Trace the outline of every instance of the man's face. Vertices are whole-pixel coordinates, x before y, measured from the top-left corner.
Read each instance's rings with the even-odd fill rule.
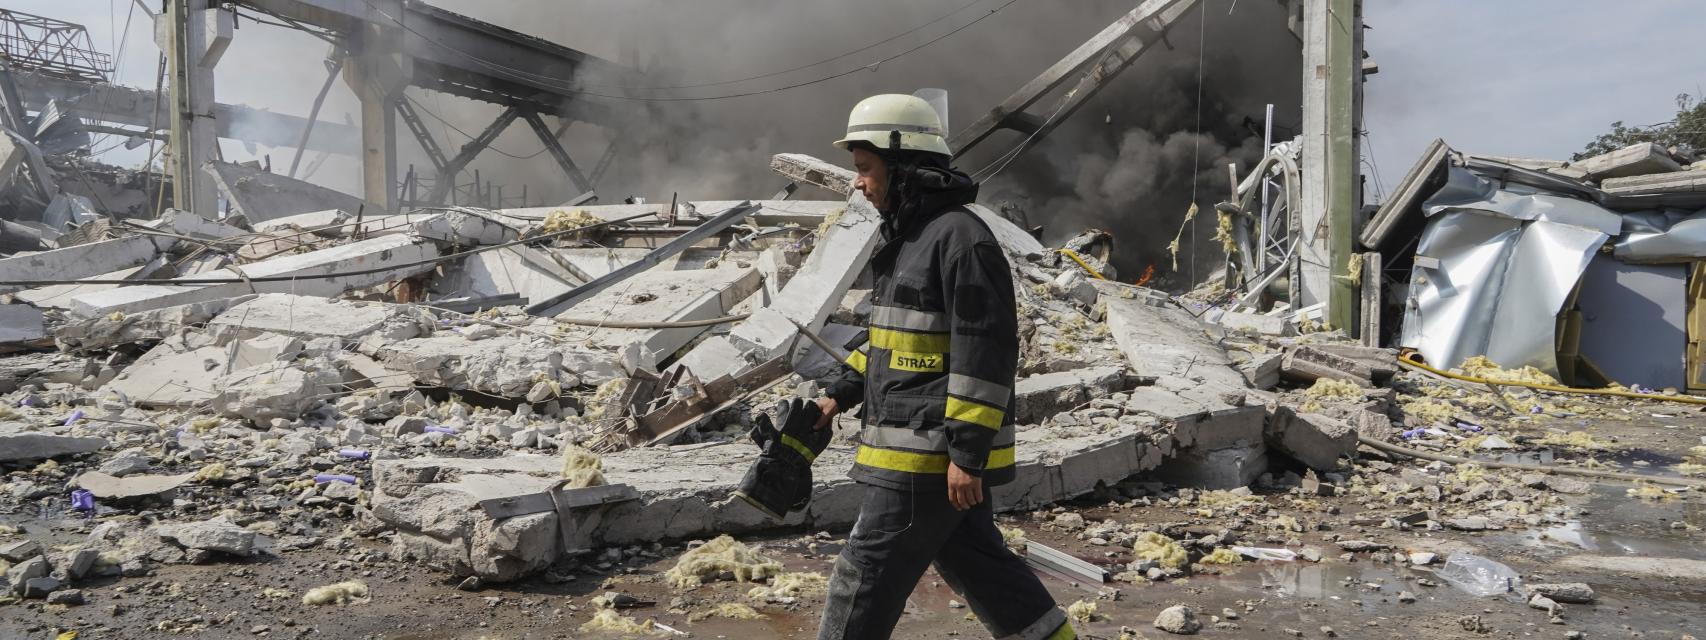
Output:
[[[884,161],[876,154],[864,148],[854,148],[852,151],[857,178],[854,183],[854,188],[860,191],[873,206],[881,211],[885,205],[884,200],[888,192],[889,174]]]

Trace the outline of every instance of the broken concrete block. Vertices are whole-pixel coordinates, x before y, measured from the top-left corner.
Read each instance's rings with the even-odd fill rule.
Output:
[[[460,390],[472,390],[508,398],[523,398],[543,376],[566,388],[583,385],[594,386],[626,375],[621,369],[617,354],[559,345],[539,335],[503,335],[475,341],[453,334],[441,334],[430,337],[398,341],[380,347],[375,357],[389,370],[410,375],[421,384]]]
[[[286,230],[293,228],[311,232],[322,237],[338,237],[342,235],[340,226],[354,217],[352,213],[337,209],[327,210],[284,216],[251,224],[251,228],[257,233],[267,233]]]
[[[190,212],[177,209],[167,209],[156,219],[139,223],[158,230],[205,240],[221,240],[250,234],[248,230],[206,218]]]
[[[577,303],[560,314],[560,318],[589,319],[614,322],[685,321],[726,316],[735,305],[757,292],[761,284],[758,271],[752,268],[719,268],[713,269],[668,271],[650,270],[629,278],[621,286],[608,289]],[[713,326],[660,329],[639,329],[576,327],[566,333],[564,339],[589,346],[618,349],[637,344],[658,360],[665,359]]]
[[[772,157],[771,166],[772,170],[792,180],[816,186],[841,195],[851,195],[853,191],[852,184],[854,177],[852,170],[803,154],[777,154]]]
[[[484,298],[511,295],[522,297],[513,305],[524,306],[529,302],[551,299],[571,290],[586,281],[552,258],[552,250],[521,246],[515,246],[471,255],[447,268],[445,276],[435,280],[434,289],[441,297],[470,298]]]
[[[335,390],[343,378],[329,361],[323,360],[318,364],[311,362],[298,367],[283,362],[237,370],[217,380],[218,393],[212,400],[212,409],[226,417],[243,418],[255,424],[264,424],[275,418],[295,419],[321,401],[321,396]]]
[[[1270,353],[1268,354],[1257,354],[1238,366],[1239,372],[1243,374],[1251,387],[1261,390],[1271,389],[1277,385],[1281,377],[1281,368],[1283,356],[1280,354]]]
[[[108,443],[107,439],[96,437],[80,437],[57,435],[45,433],[10,430],[0,432],[0,462],[39,460],[71,455],[91,453],[104,448]],[[2,429],[8,425],[0,425]]]
[[[365,202],[358,198],[283,175],[228,162],[211,161],[202,166],[202,170],[215,181],[216,187],[229,204],[233,213],[240,215],[251,224],[289,215],[333,209],[379,213],[386,209]]]
[[[1330,378],[1352,382],[1362,387],[1372,387],[1372,371],[1369,366],[1358,361],[1331,354],[1311,346],[1298,346],[1286,352],[1281,364],[1281,372],[1283,377],[1308,383],[1321,378]]]
[[[1263,315],[1232,311],[1224,311],[1214,322],[1229,331],[1237,333],[1278,336],[1287,336],[1295,334],[1295,328],[1282,317]]]
[[[1084,369],[1031,376],[1016,382],[1011,410],[1015,424],[1028,424],[1037,422],[1048,416],[1083,405],[1093,398],[1103,397],[1129,389],[1123,367],[1114,366]]]
[[[1080,271],[1076,269],[1069,269],[1062,272],[1050,283],[1049,288],[1057,295],[1086,307],[1094,305],[1098,296],[1096,288],[1090,284],[1087,277]]]
[[[234,524],[221,516],[201,522],[154,526],[154,531],[163,539],[169,540],[189,549],[198,549],[221,552],[242,557],[253,555],[256,536],[255,532]]]
[[[1267,448],[1260,442],[1252,444],[1215,449],[1195,448],[1178,452],[1152,473],[1155,478],[1175,485],[1196,488],[1222,490],[1248,486],[1268,470]]]
[[[849,198],[847,207],[817,242],[812,252],[773,304],[755,313],[730,332],[729,340],[744,352],[756,352],[758,362],[774,357],[793,342],[798,330],[794,323],[815,330],[821,327],[865,264],[876,241],[879,215],[860,195]],[[739,361],[725,364],[721,371],[695,371],[701,379],[711,379],[739,368]]]
[[[371,334],[382,333],[389,339],[406,339],[430,333],[433,323],[431,316],[416,308],[404,305],[336,300],[319,297],[273,293],[260,295],[231,307],[208,323],[209,329],[220,341],[247,338],[262,334],[272,334],[305,338],[336,338],[350,345]]]
[[[402,278],[432,269],[431,259],[439,256],[438,248],[430,241],[400,235],[381,237],[305,253],[279,257],[243,266],[240,274],[229,268],[179,279],[221,278],[231,280],[222,284],[150,285],[128,286],[74,297],[71,302],[72,314],[85,318],[104,316],[117,311],[128,313],[252,293],[293,293],[299,295],[329,296]],[[360,270],[359,275],[335,275]],[[286,278],[279,280],[255,280],[260,278]],[[383,269],[394,264],[395,269]]]
[[[1118,347],[1138,377],[1150,379],[1172,378],[1212,384],[1225,389],[1246,387],[1243,375],[1234,368],[1224,349],[1203,332],[1204,324],[1177,307],[1159,307],[1148,304],[1142,288],[1110,281],[1095,280],[1091,283],[1097,288],[1107,309],[1106,322]]]
[[[1609,152],[1572,162],[1572,167],[1585,172],[1587,178],[1596,181],[1608,178],[1617,178],[1680,171],[1683,167],[1674,160],[1664,148],[1654,143],[1642,142]]]
[[[41,252],[0,258],[0,281],[63,280],[88,278],[144,264],[175,244],[176,239],[145,235],[133,235]],[[0,285],[0,294],[26,288],[21,285]]]
[[[1399,367],[1396,361],[1398,353],[1396,349],[1373,347],[1356,344],[1334,343],[1310,344],[1310,348],[1349,359],[1368,367],[1374,380],[1388,379],[1398,371]]]
[[[1649,195],[1706,191],[1706,171],[1690,170],[1666,173],[1607,179],[1601,182],[1601,189],[1610,195]]]
[[[1577,604],[1591,604],[1595,598],[1595,593],[1591,586],[1585,583],[1540,583],[1527,585],[1526,589],[1531,593],[1546,597],[1558,602]]]
[[[56,345],[62,350],[72,352],[99,351],[125,344],[162,340],[187,328],[206,323],[230,306],[249,300],[251,295],[233,298],[212,300],[152,310],[139,313],[110,315],[62,324],[55,332]]]
[[[519,231],[496,220],[464,211],[445,211],[440,214],[415,223],[411,227],[413,233],[418,236],[456,245],[487,246],[513,241],[519,237]]]
[[[0,558],[13,563],[20,562],[42,554],[42,547],[35,540],[25,539],[9,543],[0,544]]]
[[[16,564],[6,570],[6,578],[14,593],[22,596],[28,581],[45,577],[47,576],[51,568],[45,557],[38,556]]]
[[[1269,423],[1266,435],[1267,443],[1278,451],[1316,470],[1327,471],[1335,469],[1339,458],[1353,455],[1359,443],[1357,430],[1343,421],[1320,414],[1299,414],[1288,407],[1277,408]]]
[[[71,481],[75,486],[90,491],[96,498],[117,501],[146,498],[170,499],[176,490],[194,477],[194,473],[189,473],[174,475],[132,475],[121,478],[112,476],[98,471],[90,471],[77,476]]]

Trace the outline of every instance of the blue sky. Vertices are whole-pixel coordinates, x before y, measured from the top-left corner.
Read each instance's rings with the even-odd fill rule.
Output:
[[[1459,150],[1489,154],[1566,159],[1614,120],[1648,124],[1671,118],[1676,93],[1701,93],[1706,84],[1706,65],[1698,50],[1701,25],[1706,25],[1706,3],[1695,0],[1642,0],[1618,3],[1578,0],[1366,0],[1367,48],[1381,67],[1366,85],[1365,126],[1369,133],[1364,172],[1377,175],[1382,186],[1370,195],[1390,189],[1431,139],[1441,137]],[[317,67],[325,47],[309,37],[246,24],[220,68],[221,100],[265,106],[284,113],[303,114],[324,73]],[[123,37],[118,31],[133,6],[127,0],[4,0],[5,7],[85,23],[97,47],[112,53]],[[117,80],[123,83],[151,87],[157,55],[147,21],[138,12],[133,18]],[[322,117],[340,120],[355,107],[339,83]],[[334,159],[318,179],[340,188],[354,188],[339,181],[347,168]],[[240,161],[252,157],[240,144],[226,143],[226,157]],[[108,161],[135,162],[141,158],[114,154]]]

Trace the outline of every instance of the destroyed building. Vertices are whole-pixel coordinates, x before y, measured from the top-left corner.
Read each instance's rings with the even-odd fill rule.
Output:
[[[463,586],[524,582],[718,537],[846,531],[858,513],[851,416],[816,465],[810,507],[777,522],[731,495],[758,450],[746,436],[756,416],[788,396],[814,397],[842,357],[811,338],[845,345],[870,318],[868,262],[880,216],[853,188],[852,171],[805,153],[779,153],[750,170],[786,186],[775,192],[616,203],[596,190],[620,151],[614,142],[583,169],[560,138],[571,122],[616,129],[627,117],[552,78],[629,78],[633,70],[574,49],[419,2],[172,0],[158,17],[169,82],[157,92],[109,83],[110,63],[73,24],[3,10],[3,19],[73,34],[32,58],[7,45],[0,67],[0,351],[0,457],[6,513],[78,513],[75,540],[0,524],[8,594],[42,600],[105,577],[142,577],[164,568],[366,545],[373,557],[429,570]],[[1034,542],[1030,562],[1090,582],[1158,583],[1240,559],[1323,559],[1301,524],[1115,526],[1060,511],[1074,501],[1177,506],[1200,518],[1269,515],[1253,489],[1311,500],[1378,493],[1420,508],[1390,519],[1396,532],[1475,531],[1561,523],[1560,494],[1584,494],[1571,472],[1498,484],[1459,469],[1551,470],[1451,457],[1539,441],[1515,430],[1569,409],[1543,396],[1614,386],[1627,402],[1676,402],[1706,385],[1706,332],[1694,319],[1706,242],[1694,225],[1706,208],[1706,163],[1697,152],[1641,145],[1573,163],[1474,155],[1435,143],[1387,200],[1365,211],[1357,174],[1364,76],[1379,69],[1363,50],[1360,3],[1344,0],[1264,2],[1260,17],[1296,36],[1300,131],[1278,136],[1270,106],[1256,161],[1215,176],[1223,193],[1190,204],[1182,227],[1155,232],[1177,260],[1187,228],[1212,221],[1216,271],[1168,268],[1172,291],[1113,264],[1132,239],[1098,228],[1048,230],[1065,241],[1045,244],[1042,221],[996,201],[972,206],[1006,250],[1020,309],[1021,365],[1010,412],[1018,426],[1017,481],[992,493],[998,511],[1136,552],[1101,564]],[[1145,0],[949,138],[952,148],[1008,161],[1036,145],[1203,7],[1193,0]],[[361,122],[341,124],[217,102],[213,73],[242,13],[328,35],[341,44],[325,86],[342,77],[361,98]],[[463,174],[517,120],[526,123],[573,195],[550,207]],[[405,86],[477,100],[497,114],[466,146],[448,150],[428,132]],[[363,192],[355,196],[296,177],[307,152],[359,157]],[[102,166],[89,154],[92,133],[160,146],[163,171]],[[219,138],[295,148],[289,168],[220,160]],[[1434,558],[1353,537],[1332,540],[1346,554],[1427,568]],[[341,583],[308,599],[337,603],[367,598],[368,585]],[[409,131],[431,168],[399,162],[397,124]],[[1485,433],[1477,411],[1495,412],[1511,432]],[[1194,614],[1168,609],[1166,630],[1191,628]],[[479,62],[496,59],[534,72],[518,76]]]

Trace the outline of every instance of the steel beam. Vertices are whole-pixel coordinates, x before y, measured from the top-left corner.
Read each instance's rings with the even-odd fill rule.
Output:
[[[396,106],[398,113],[405,125],[413,134],[433,165],[436,172],[442,172],[446,169],[448,161],[443,152],[414,109],[411,102],[406,98],[397,101]]]
[[[546,125],[537,113],[532,111],[523,111],[521,116],[533,130],[546,149],[568,176],[580,193],[585,193],[593,189],[587,178],[564,150],[556,136]]]
[[[1109,51],[1126,51],[1113,73],[1123,69],[1150,44],[1140,35],[1134,35],[1140,25],[1160,17],[1163,23],[1154,31],[1163,31],[1166,25],[1197,0],[1145,0],[1142,4],[1117,20],[1027,83],[996,107],[951,137],[947,143],[956,155],[962,155],[999,129],[1026,126],[1027,121],[1039,127],[1042,120],[1023,116],[1027,109],[1069,80],[1074,74],[1105,58]],[[1098,86],[1113,76],[1104,71],[1101,76],[1091,76],[1084,78]],[[1062,104],[1076,110],[1069,92]]]
[[[86,120],[135,127],[165,129],[168,124],[154,115],[159,99],[154,91],[111,84],[97,83],[53,77],[31,72],[16,72],[15,76],[24,108],[38,110],[54,99],[70,114]],[[299,142],[298,133],[307,127],[308,119],[237,105],[215,103],[213,112],[217,137],[288,149]],[[359,155],[359,131],[350,125],[323,120],[315,122],[313,129],[319,133],[309,139],[304,149],[353,156]]]
[[[434,204],[442,204],[452,189],[457,175],[506,128],[519,116],[520,110],[513,106],[506,109],[475,138],[464,145],[455,157],[449,160],[443,170],[438,173],[427,201]]]

